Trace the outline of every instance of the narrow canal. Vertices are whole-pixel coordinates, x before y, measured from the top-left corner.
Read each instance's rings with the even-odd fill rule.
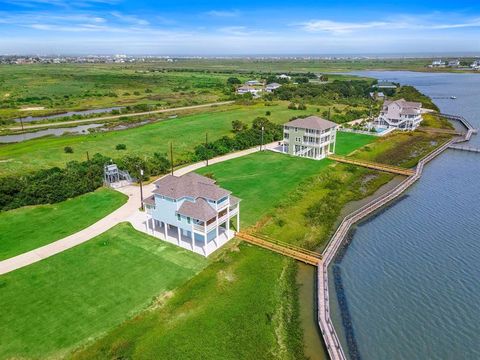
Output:
[[[348,305],[352,328],[361,359],[480,359],[480,340],[478,329],[480,322],[480,268],[477,263],[480,253],[480,154],[448,150],[426,166],[421,180],[406,192],[407,196],[382,212],[357,226],[352,241],[340,261],[333,265],[340,271],[344,292]],[[431,74],[400,72],[362,72],[359,74],[413,85],[431,97],[443,97],[456,96],[458,100],[442,99],[435,100],[443,112],[463,115],[476,127],[480,127],[480,74]],[[344,332],[337,304],[332,304],[332,319],[345,344]],[[471,144],[480,144],[478,136],[473,136]],[[331,293],[335,294],[334,282],[330,281]]]

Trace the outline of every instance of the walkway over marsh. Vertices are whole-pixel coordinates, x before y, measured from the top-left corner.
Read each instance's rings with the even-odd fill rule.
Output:
[[[350,164],[368,168],[385,172],[393,173],[395,174],[409,176],[414,175],[415,171],[410,169],[407,169],[396,166],[378,163],[369,161],[353,159],[341,156],[335,155],[329,155],[328,158],[335,161]]]
[[[280,242],[262,235],[244,232],[240,232],[235,235],[239,238],[247,242],[278,253],[282,255],[290,257],[303,262],[310,265],[318,266],[321,260],[321,254],[296,246],[286,243]]]

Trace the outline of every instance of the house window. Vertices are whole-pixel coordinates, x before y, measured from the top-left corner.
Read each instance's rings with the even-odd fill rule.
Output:
[[[298,128],[295,127],[294,130],[296,132],[298,132]]]
[[[179,214],[177,214],[177,220],[180,221],[181,221],[181,215]]]
[[[191,218],[189,217],[187,217],[187,223],[190,224],[191,222]]]

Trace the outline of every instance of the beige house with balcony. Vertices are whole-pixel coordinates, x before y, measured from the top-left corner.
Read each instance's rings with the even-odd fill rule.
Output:
[[[395,128],[401,130],[415,130],[420,124],[422,120],[422,104],[419,102],[410,102],[403,99],[397,100],[385,100],[379,115],[375,120],[373,124],[377,127],[386,129],[391,128]]]
[[[289,122],[284,125],[284,137],[282,147],[282,152],[295,156],[304,157],[317,160],[320,160],[335,152],[336,134],[338,126],[336,123],[314,116],[296,119]]]

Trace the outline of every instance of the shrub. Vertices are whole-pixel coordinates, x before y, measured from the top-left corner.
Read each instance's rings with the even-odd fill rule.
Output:
[[[271,114],[271,112],[270,111],[266,111],[265,115],[268,116],[272,115]]]
[[[124,144],[117,144],[116,146],[116,150],[126,150],[126,145]]]
[[[28,205],[34,205],[59,202],[92,191],[103,185],[103,166],[110,160],[96,153],[90,161],[80,162],[72,161],[67,164],[66,168],[62,169],[57,167],[40,170],[28,175],[20,177],[9,176],[0,178],[0,211],[8,210]]]
[[[65,146],[67,147],[64,147],[64,152],[70,154],[74,152],[73,148],[69,146]]]

